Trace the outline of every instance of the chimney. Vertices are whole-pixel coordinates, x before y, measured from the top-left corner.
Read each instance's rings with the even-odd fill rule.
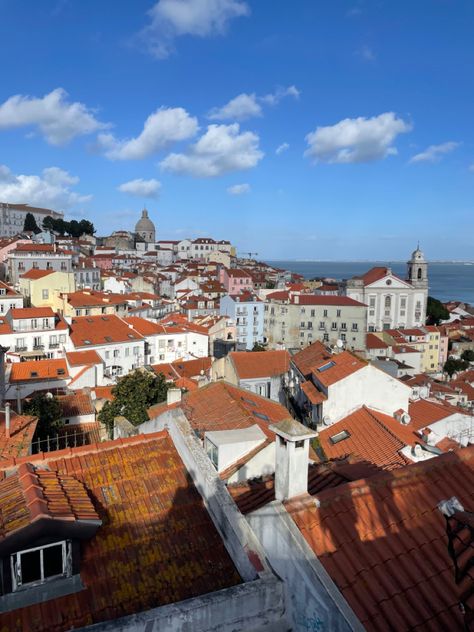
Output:
[[[276,435],[275,468],[275,496],[277,500],[283,501],[307,493],[308,478],[309,444],[310,439],[316,437],[317,433],[292,418],[289,418],[269,427]]]
[[[5,435],[7,439],[10,438],[10,423],[11,417],[10,404],[6,402],[5,407]]]
[[[169,388],[167,392],[167,405],[169,405],[180,402],[181,400],[182,395],[181,390],[180,388]]]

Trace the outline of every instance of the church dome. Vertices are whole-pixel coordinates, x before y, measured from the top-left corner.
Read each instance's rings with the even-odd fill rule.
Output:
[[[144,232],[155,232],[155,226],[153,222],[149,218],[147,209],[142,209],[142,215],[140,219],[136,224],[135,228],[135,232],[139,233]]]
[[[419,245],[418,245],[415,251],[413,251],[412,255],[412,259],[413,261],[417,261],[424,260],[424,255],[422,251],[420,250]]]

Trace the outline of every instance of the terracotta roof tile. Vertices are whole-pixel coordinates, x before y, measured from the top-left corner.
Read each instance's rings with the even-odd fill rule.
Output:
[[[110,315],[77,317],[73,318],[70,327],[70,338],[76,348],[92,345],[102,345],[110,343],[138,341],[143,340],[142,335],[124,320],[115,315]]]
[[[43,270],[32,268],[26,272],[19,277],[32,280],[36,280],[50,275],[55,273],[57,271],[55,270]]]
[[[53,317],[56,315],[50,307],[31,307],[29,308],[14,308],[9,311],[10,316],[14,319],[23,319],[42,318],[46,318]]]
[[[304,349],[296,353],[292,358],[292,362],[303,375],[306,376],[310,375],[312,371],[312,367],[317,364],[321,363],[322,360],[328,360],[332,358],[332,354],[321,341],[316,341]]]
[[[35,632],[60,632],[122,617],[211,592],[240,583],[240,578],[210,517],[199,494],[167,433],[164,432],[69,450],[59,458],[50,452],[47,462],[51,474],[63,479],[66,475],[83,485],[96,507],[103,524],[92,539],[81,542],[80,578],[86,588],[77,593],[61,597],[42,603],[2,614],[2,625],[11,632],[19,632],[29,627],[22,627],[22,622],[35,622]],[[34,466],[43,462],[39,459],[33,459]]]
[[[311,404],[319,404],[328,399],[325,394],[318,390],[313,383],[309,379],[301,384],[301,388],[307,397]]]
[[[415,430],[419,430],[438,421],[461,411],[454,407],[440,400],[435,402],[425,399],[420,399],[410,403],[409,408],[409,412],[411,419],[410,426]]]
[[[319,508],[309,496],[306,502],[287,502],[286,507],[302,534],[368,631],[396,630],[402,632],[410,630],[463,630],[463,618],[459,608],[460,595],[455,585],[453,563],[449,555],[445,521],[437,506],[440,501],[456,495],[468,511],[474,503],[474,446],[426,461],[326,490],[318,494]]]
[[[63,380],[69,378],[68,368],[65,359],[45,359],[45,360],[17,362],[11,364],[10,383],[18,382],[44,380]]]
[[[19,415],[12,410],[10,420],[10,436],[6,437],[5,413],[0,412],[0,460],[16,457],[24,456],[29,454],[31,445],[38,421],[36,417],[25,415]]]
[[[289,353],[285,350],[278,350],[276,351],[238,352],[230,352],[229,357],[235,368],[239,379],[249,379],[278,376],[288,372],[289,368],[290,358]]]
[[[323,386],[328,387],[341,380],[366,367],[367,363],[363,361],[348,351],[344,351],[333,355],[330,359],[321,361],[311,366],[313,375]]]
[[[95,350],[87,350],[85,351],[71,352],[67,352],[66,356],[69,366],[80,366],[100,364],[104,362]]]

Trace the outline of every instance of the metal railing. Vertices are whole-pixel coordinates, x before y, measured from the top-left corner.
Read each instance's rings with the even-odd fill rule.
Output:
[[[82,432],[72,431],[64,432],[41,439],[32,442],[31,447],[32,454],[36,454],[40,452],[50,452],[68,448],[72,448],[90,445],[94,443],[100,442],[99,428],[95,427],[87,432]]]

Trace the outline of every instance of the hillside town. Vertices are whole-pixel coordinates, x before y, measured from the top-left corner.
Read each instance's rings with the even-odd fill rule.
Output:
[[[146,208],[138,215],[134,231],[117,230],[99,238],[89,222],[70,226],[58,211],[2,202],[0,206],[0,349],[1,361],[0,463],[1,631],[60,632],[73,629],[113,630],[359,630],[468,629],[473,622],[473,506],[464,507],[460,499],[474,490],[474,308],[460,301],[442,305],[429,295],[429,265],[419,245],[408,257],[405,279],[386,267],[375,267],[354,279],[308,279],[238,252],[231,240],[206,236],[179,240],[162,240]]]

